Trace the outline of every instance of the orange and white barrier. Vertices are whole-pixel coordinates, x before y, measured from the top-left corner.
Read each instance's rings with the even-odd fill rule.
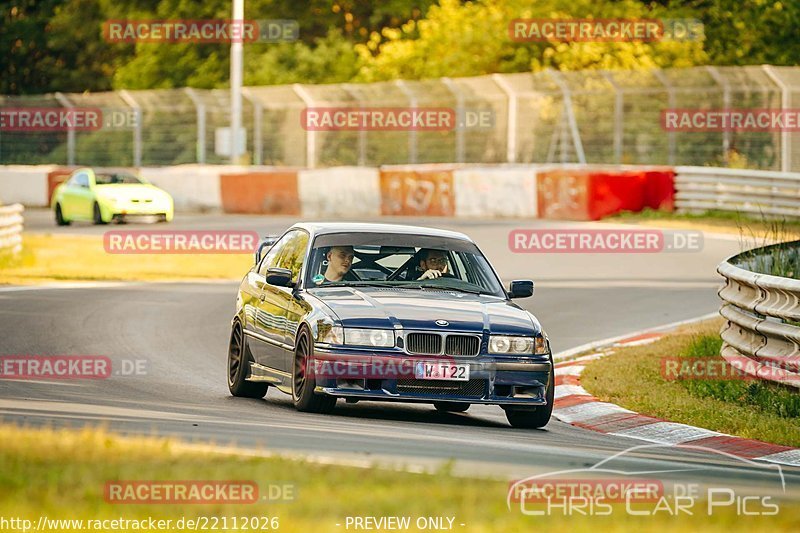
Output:
[[[176,211],[211,211],[320,218],[369,218],[383,216],[486,218],[536,218],[578,220],[596,220],[624,210],[639,211],[646,207],[672,210],[674,203],[674,169],[667,167],[650,167],[590,165],[464,165],[442,164],[386,166],[380,168],[360,167],[336,167],[310,170],[286,167],[254,167],[188,164],[161,168],[145,167],[138,170],[141,175],[174,196]],[[70,173],[69,167],[46,166],[0,166],[0,200],[34,206],[47,206],[54,187]]]

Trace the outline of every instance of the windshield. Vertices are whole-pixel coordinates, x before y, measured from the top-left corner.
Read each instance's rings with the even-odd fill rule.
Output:
[[[141,179],[131,174],[117,173],[96,173],[95,176],[97,185],[122,184],[140,184],[144,182]]]
[[[399,234],[357,233],[319,235],[314,242],[305,283],[306,289],[327,286],[366,286],[389,287],[404,289],[438,289],[505,297],[501,283],[478,248],[471,242],[446,237]]]

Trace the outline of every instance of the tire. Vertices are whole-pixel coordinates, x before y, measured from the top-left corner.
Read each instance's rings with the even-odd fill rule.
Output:
[[[101,210],[99,204],[95,201],[93,208],[93,223],[96,225],[103,225],[107,223],[103,220]]]
[[[301,328],[297,336],[294,360],[292,368],[292,395],[295,407],[299,412],[330,413],[335,407],[337,398],[316,393],[314,390],[316,383],[314,376],[309,376],[307,370],[309,362],[313,357],[313,346],[309,331],[305,328]]]
[[[251,359],[242,327],[238,319],[233,325],[229,342],[228,363],[228,375],[227,380],[230,392],[234,396],[238,397],[257,398],[262,398],[266,395],[269,385],[265,383],[246,381],[248,367]]]
[[[58,226],[66,226],[70,224],[70,221],[66,220],[63,216],[61,205],[58,202],[55,207],[55,220]]]
[[[470,407],[470,403],[460,402],[434,402],[433,404],[436,410],[442,412],[463,412],[467,411]]]
[[[542,428],[548,424],[552,414],[554,399],[554,369],[551,358],[551,369],[546,394],[547,405],[543,406],[539,406],[532,409],[512,409],[510,408],[505,410],[506,417],[511,426],[515,428],[532,429]]]

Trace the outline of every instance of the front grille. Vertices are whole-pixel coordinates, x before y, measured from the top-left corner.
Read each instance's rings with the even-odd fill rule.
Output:
[[[476,379],[465,381],[429,380],[405,379],[397,380],[397,393],[416,394],[430,396],[458,396],[479,398],[483,396],[485,387],[486,380]]]
[[[445,348],[445,354],[452,356],[474,356],[478,355],[480,347],[480,340],[478,337],[465,335],[450,335],[446,337]]]
[[[412,354],[433,355],[441,353],[442,342],[442,338],[439,334],[423,333],[409,333],[406,338],[406,347],[408,352]]]

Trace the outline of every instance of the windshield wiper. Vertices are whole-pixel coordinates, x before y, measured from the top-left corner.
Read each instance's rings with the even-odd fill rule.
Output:
[[[406,284],[403,282],[390,281],[392,282],[380,281],[346,281],[342,282],[334,282],[321,286],[324,287],[368,287],[391,288],[403,288]]]
[[[449,290],[461,292],[478,295],[485,294],[492,294],[478,289],[474,289],[458,286],[454,286],[446,284],[436,284],[428,285],[420,284],[420,288],[426,289],[430,289]]]

